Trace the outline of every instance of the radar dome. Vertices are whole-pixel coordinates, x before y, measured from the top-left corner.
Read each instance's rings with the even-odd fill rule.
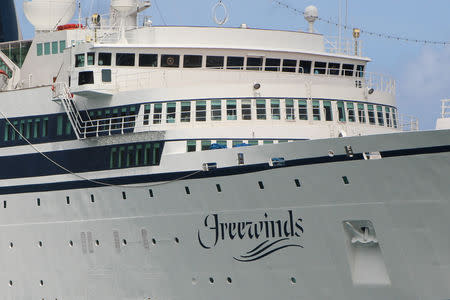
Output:
[[[75,13],[76,9],[76,0],[31,0],[33,1],[24,2],[23,4],[24,12],[27,18],[34,27],[36,31],[44,31],[51,30],[55,29],[58,25],[62,25],[67,23],[71,20]]]
[[[305,19],[309,22],[314,22],[318,17],[318,11],[317,7],[311,5],[307,7],[306,6],[304,13],[304,15]]]

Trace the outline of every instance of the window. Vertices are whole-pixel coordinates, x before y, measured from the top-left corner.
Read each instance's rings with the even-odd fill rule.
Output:
[[[233,148],[239,146],[237,145],[241,145],[243,144],[243,140],[233,140],[232,142],[232,146]]]
[[[224,57],[222,56],[207,56],[206,63],[206,67],[208,68],[219,69],[223,69],[224,65]]]
[[[78,85],[93,84],[94,82],[94,78],[93,71],[85,71],[83,72],[79,72]]]
[[[345,122],[346,120],[345,112],[344,107],[344,102],[340,101],[338,101],[337,104],[338,114],[338,118],[340,122]]]
[[[202,56],[200,55],[184,55],[184,59],[183,66],[185,68],[201,68],[202,66]]]
[[[357,65],[357,69],[356,76],[359,77],[364,77],[364,65]]]
[[[7,123],[6,122],[4,129],[4,141],[8,141],[9,137],[10,125]]]
[[[236,100],[227,100],[226,102],[227,110],[226,108],[227,114],[227,120],[237,120],[237,113]]]
[[[178,68],[179,66],[180,56],[178,55],[162,55],[161,58],[161,67]]]
[[[158,55],[156,54],[139,54],[139,66],[142,67],[157,67],[158,63]]]
[[[187,141],[187,152],[195,152],[196,150],[196,141],[194,140],[195,141],[189,140],[191,141]]]
[[[91,52],[87,53],[87,65],[95,65],[95,53]]]
[[[263,60],[263,58],[261,57],[248,57],[247,60],[247,70],[251,70],[260,71],[262,70]]]
[[[41,43],[39,43],[36,45],[37,49],[36,47],[37,51],[37,56],[42,56],[43,54],[43,44]]]
[[[85,65],[85,54],[83,53],[84,54],[79,54],[75,55],[75,67],[84,67]]]
[[[196,121],[200,122],[205,121],[206,121],[206,101],[196,101]]]
[[[127,150],[126,161],[126,167],[128,167],[132,166],[134,161],[135,161],[134,155],[135,153],[134,146],[128,146]]]
[[[392,127],[390,115],[390,109],[389,107],[385,107],[386,122],[388,127]]]
[[[241,100],[241,105],[242,119],[245,120],[251,120],[251,100]]]
[[[244,57],[236,57],[231,56],[227,57],[227,69],[237,69],[242,70],[244,65]]]
[[[274,120],[280,120],[280,100],[276,99],[272,99],[271,102],[271,118]]]
[[[50,55],[50,42],[46,42],[45,44],[44,42],[44,54],[46,55]]]
[[[65,40],[61,40],[60,42],[59,40],[59,47],[60,53],[63,53],[66,47],[66,42]]]
[[[266,118],[266,100],[256,100],[256,107],[257,119],[260,120],[265,120]]]
[[[318,100],[314,100],[312,103],[313,107],[313,120],[319,120],[321,119],[320,114],[320,102]]]
[[[181,103],[181,122],[190,122],[191,114],[191,102],[189,101],[184,101],[182,102]]]
[[[314,74],[326,74],[326,62],[320,62],[316,61],[314,64]]]
[[[309,61],[300,60],[300,64],[299,73],[311,74],[311,67],[312,63],[313,62]]]
[[[98,65],[101,66],[111,66],[112,53],[99,53],[98,56]]]
[[[285,100],[286,116],[286,120],[294,120],[295,118],[294,107],[294,103],[293,99],[287,99]]]
[[[282,71],[285,72],[296,72],[297,62],[296,60],[286,59],[284,59],[283,62],[283,66]]]
[[[217,140],[216,143],[217,144],[224,148],[227,148],[227,141],[225,140]]]
[[[248,144],[252,146],[257,145],[258,145],[258,140],[248,140]]]
[[[342,72],[341,74],[345,76],[353,76],[354,65],[352,64],[343,64],[342,67]]]
[[[169,123],[175,123],[176,105],[176,103],[174,102],[169,102],[171,103],[167,103],[166,110],[166,122]]]
[[[221,119],[221,107],[222,101],[220,100],[212,100],[211,105],[211,120],[216,121],[220,121]]]
[[[395,108],[392,108],[392,116],[393,120],[394,128],[397,128],[397,112]]]
[[[279,71],[280,69],[281,59],[271,58],[267,58],[266,61],[265,67],[265,71]]]
[[[28,139],[30,138],[32,130],[33,120],[31,119],[29,119],[25,122],[27,122],[26,125],[25,137]]]
[[[368,107],[368,113],[369,119],[369,123],[373,125],[374,123],[375,125],[375,118],[374,109],[373,105],[367,105]]]
[[[158,103],[153,105],[153,124],[159,124],[161,123],[162,115],[162,104],[160,103]]]
[[[264,139],[263,144],[274,144],[274,141],[272,140],[265,140]]]
[[[332,116],[332,112],[331,101],[323,101],[324,110],[325,118],[326,121],[331,121],[333,120]]]
[[[308,120],[307,107],[307,101],[305,100],[298,100],[299,118],[301,120]]]
[[[347,111],[349,122],[355,122],[355,117],[354,104],[349,102],[346,103],[347,109]]]
[[[117,53],[116,56],[116,66],[134,66],[135,64],[135,54],[133,53]]]
[[[105,83],[113,81],[112,80],[112,74],[110,69],[102,69],[101,72],[102,78],[102,82],[106,82]]]
[[[40,126],[40,119],[38,118],[39,119],[35,119],[34,122],[33,138],[38,138],[39,134]]]
[[[150,104],[145,104],[144,107],[144,120],[143,124],[146,125],[150,124],[149,123],[150,109]]]
[[[378,105],[377,108],[377,115],[378,123],[380,126],[384,126],[383,108],[383,107]]]
[[[43,119],[42,132],[42,137],[47,137],[48,135],[48,119],[47,117]]]
[[[144,152],[143,149],[143,145],[138,145],[136,146],[135,159],[135,164],[136,166],[140,166],[143,165],[143,156]]]
[[[209,140],[202,140],[201,143],[201,149],[202,151],[209,150],[210,150],[211,146],[211,141]]]
[[[60,136],[62,135],[63,131],[63,115],[58,115],[57,118],[57,135]]]
[[[52,44],[52,54],[58,54],[58,43],[57,41],[53,41]]]
[[[334,63],[330,62],[328,65],[328,71],[330,75],[339,75],[340,65],[339,63]]]
[[[362,123],[366,123],[366,119],[365,112],[364,104],[360,103],[358,105],[358,114],[359,122]]]

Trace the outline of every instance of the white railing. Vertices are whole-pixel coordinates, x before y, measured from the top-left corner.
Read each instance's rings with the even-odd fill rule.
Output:
[[[338,37],[328,37],[324,38],[325,44],[325,51],[330,53],[337,54],[342,54],[352,56],[362,56],[362,41],[360,40],[355,41],[354,39],[347,39],[343,38],[339,39]]]
[[[450,118],[450,99],[444,99],[442,100],[441,101],[441,118]]]
[[[388,76],[382,74],[367,72],[365,72],[365,77],[364,77],[366,85],[366,87],[370,89],[372,88],[377,91],[386,92],[390,94],[395,95],[396,89],[396,81]]]
[[[398,114],[398,128],[399,128],[403,131],[418,131],[419,129],[419,122],[417,118],[413,116],[410,115]]]

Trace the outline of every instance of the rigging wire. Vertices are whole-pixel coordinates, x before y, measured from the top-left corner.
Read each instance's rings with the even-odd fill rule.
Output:
[[[154,0],[155,5],[162,20],[164,25],[167,26],[167,24],[164,18],[163,14],[162,14],[157,2],[157,0]]]
[[[0,113],[7,122],[20,137],[30,146],[38,153],[54,165],[65,172],[74,176],[80,179],[96,184],[100,186],[114,187],[127,188],[134,188],[151,187],[164,185],[178,181],[186,179],[204,171],[202,170],[198,170],[184,176],[177,178],[173,180],[163,182],[151,184],[127,185],[119,185],[111,184],[88,178],[72,171],[57,162],[41,151],[33,144],[16,128],[5,114],[1,110]]]
[[[409,42],[421,44],[427,44],[442,45],[446,46],[450,45],[450,41],[439,41],[419,39],[412,38],[399,36],[390,34],[381,33],[370,31],[364,29],[360,29],[360,32],[376,37],[381,38],[393,40]],[[342,28],[345,30],[352,30],[353,28],[352,26],[348,26],[347,24],[343,25],[336,22],[330,19],[323,18],[318,16],[317,20],[329,24]],[[277,0],[270,0],[280,6],[292,11],[300,15],[304,16],[305,14],[304,12],[281,1]]]

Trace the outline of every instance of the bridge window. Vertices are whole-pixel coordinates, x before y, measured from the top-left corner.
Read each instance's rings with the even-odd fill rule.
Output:
[[[307,105],[307,101],[305,100],[298,100],[299,118],[301,120],[308,120]]]
[[[321,120],[320,113],[320,102],[318,100],[314,100],[312,104],[313,106],[313,120]]]
[[[85,54],[83,53],[84,54],[79,54],[75,55],[75,67],[84,67],[85,65]]]
[[[274,120],[280,120],[280,100],[276,99],[272,99],[271,102],[271,118]]]
[[[311,72],[311,67],[312,63],[313,62],[309,61],[300,60],[299,70],[299,74],[300,73],[310,74]]]
[[[179,67],[180,57],[179,55],[162,55],[161,58],[161,67],[176,68],[178,68]]]
[[[260,71],[262,70],[263,60],[263,58],[261,57],[248,57],[247,60],[247,70],[251,70]]]
[[[101,66],[111,66],[112,54],[110,53],[99,53],[98,56],[98,65]]]
[[[44,42],[44,54],[46,55],[50,55],[50,42],[46,42],[45,44]]]
[[[57,118],[57,135],[60,136],[62,135],[63,131],[63,115],[58,115]]]
[[[47,137],[48,135],[48,123],[49,119],[47,117],[43,119],[42,130],[42,137]]]
[[[58,54],[58,43],[57,41],[53,41],[52,44],[52,54]]]
[[[395,108],[392,108],[392,116],[393,120],[394,128],[397,128],[397,112]]]
[[[383,107],[378,105],[377,108],[377,113],[378,125],[383,126],[384,126],[383,108]]]
[[[346,103],[347,109],[348,118],[349,122],[355,122],[355,117],[354,104],[350,102],[348,102]]]
[[[368,111],[369,123],[372,125],[376,124],[375,119],[374,109],[373,105],[368,105]]]
[[[271,58],[267,58],[266,61],[265,67],[265,71],[279,71],[280,69],[281,59]]]
[[[294,103],[293,99],[287,99],[285,100],[286,116],[286,120],[294,120],[295,118],[294,107]]]
[[[169,102],[171,103],[167,103],[166,110],[166,122],[169,123],[175,123],[176,107],[176,103],[174,102]]]
[[[345,112],[344,107],[344,102],[340,101],[337,102],[338,113],[338,117],[340,122],[345,122],[346,120]]]
[[[204,58],[200,55],[184,55],[184,59],[183,66],[185,68],[201,68],[202,66],[202,58]]]
[[[224,65],[224,57],[222,56],[207,56],[206,62],[206,66],[207,68],[218,69],[223,69]]]
[[[117,53],[116,56],[116,66],[134,66],[135,64],[135,54],[133,53]]]
[[[341,74],[345,76],[353,76],[354,65],[352,64],[343,64],[342,67],[342,72]]]
[[[231,56],[227,57],[227,69],[237,69],[242,70],[244,65],[244,57],[238,57]]]
[[[43,45],[42,43],[38,43],[36,46],[37,52],[37,56],[42,56],[43,54]]]
[[[201,149],[202,151],[209,150],[210,150],[211,146],[211,140],[202,140],[201,143]]]
[[[87,53],[87,65],[95,65],[95,53],[91,52]]]
[[[156,54],[139,54],[139,66],[142,67],[157,67],[158,63],[158,55]]]
[[[107,83],[112,81],[112,74],[110,69],[102,69],[101,72],[102,78],[102,82],[103,82]]]
[[[356,76],[359,77],[364,77],[364,65],[357,65],[357,69]]]
[[[297,65],[297,61],[296,60],[288,59],[284,59],[283,62],[283,66],[282,71],[285,72],[296,72]]]
[[[78,85],[93,84],[94,82],[94,76],[93,71],[85,71],[83,72],[79,72]]]
[[[332,116],[332,112],[331,101],[323,101],[324,110],[325,118],[326,121],[331,121],[333,120]]]
[[[266,118],[266,100],[256,100],[256,107],[257,119],[260,120],[265,120]]]
[[[237,120],[237,113],[236,100],[228,100],[226,101],[227,109],[227,120]]]
[[[340,68],[340,64],[338,63],[334,63],[330,62],[328,65],[329,74],[332,75],[339,75]]]
[[[220,100],[212,100],[211,105],[211,120],[216,121],[220,121],[221,119],[221,107],[222,101]]]
[[[326,62],[322,62],[316,61],[314,64],[314,74],[326,74]]]
[[[66,47],[66,42],[65,40],[61,40],[60,42],[59,40],[59,47],[60,53],[63,53]]]
[[[390,109],[389,107],[385,107],[386,122],[388,127],[392,127],[390,115]]]
[[[188,141],[187,142],[187,152],[195,152],[196,150],[196,141],[194,140],[190,140]]]
[[[162,104],[160,103],[156,103],[158,104],[154,104],[153,109],[153,124],[159,124],[161,123],[162,115]]]
[[[201,122],[206,121],[206,101],[200,100],[198,101],[196,101],[196,120],[197,122]]]
[[[143,163],[143,158],[144,154],[143,147],[142,145],[138,145],[136,146],[135,159],[135,165],[138,166],[142,165]]]
[[[365,112],[364,104],[360,103],[358,105],[358,114],[359,122],[362,123],[366,123],[366,119]]]
[[[245,120],[251,120],[252,117],[250,116],[252,115],[251,110],[251,100],[241,100],[241,105],[242,119]]]
[[[182,102],[181,103],[181,122],[190,122],[191,114],[191,102],[189,101],[184,101]]]

